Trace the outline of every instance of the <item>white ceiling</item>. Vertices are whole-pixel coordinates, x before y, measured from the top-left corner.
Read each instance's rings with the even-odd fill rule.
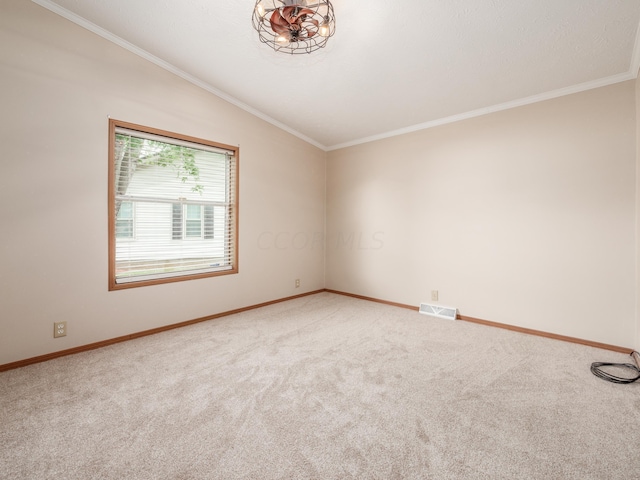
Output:
[[[253,113],[326,150],[343,147],[582,90],[635,78],[640,64],[638,29],[640,21],[640,0],[332,0],[338,25],[326,48],[308,55],[288,55],[277,53],[260,43],[250,21],[255,0],[191,0],[187,1],[129,0],[32,0],[41,5],[121,45]]]

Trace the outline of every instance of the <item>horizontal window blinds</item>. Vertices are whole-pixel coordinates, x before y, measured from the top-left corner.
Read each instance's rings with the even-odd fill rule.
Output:
[[[236,159],[233,151],[145,132],[116,127],[113,151],[113,215],[116,221],[115,250],[115,280],[117,284],[228,270],[235,266],[236,226]]]

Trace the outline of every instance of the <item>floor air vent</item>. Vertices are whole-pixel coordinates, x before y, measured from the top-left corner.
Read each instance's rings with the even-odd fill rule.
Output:
[[[419,311],[420,313],[428,315],[450,320],[455,320],[457,316],[457,309],[455,308],[429,304],[421,303]]]

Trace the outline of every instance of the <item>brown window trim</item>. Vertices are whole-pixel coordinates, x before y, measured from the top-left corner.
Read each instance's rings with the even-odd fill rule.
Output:
[[[233,274],[238,273],[239,205],[239,147],[216,142],[123,121],[113,119],[109,119],[108,170],[108,236],[109,262],[108,275],[109,291],[184,281]],[[115,183],[115,142],[116,128],[122,128],[165,137],[226,150],[233,152],[235,160],[234,176],[233,207],[231,212],[234,232],[231,246],[232,254],[232,260],[231,269],[197,274],[188,274],[164,278],[135,281],[123,283],[116,283],[116,246]]]

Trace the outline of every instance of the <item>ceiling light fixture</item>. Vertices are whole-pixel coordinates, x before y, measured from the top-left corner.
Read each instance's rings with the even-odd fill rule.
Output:
[[[300,54],[309,53],[324,47],[329,39],[335,32],[335,18],[332,3],[328,0],[257,0],[253,13],[252,22],[259,35],[260,41],[269,45],[276,51],[292,54]]]

